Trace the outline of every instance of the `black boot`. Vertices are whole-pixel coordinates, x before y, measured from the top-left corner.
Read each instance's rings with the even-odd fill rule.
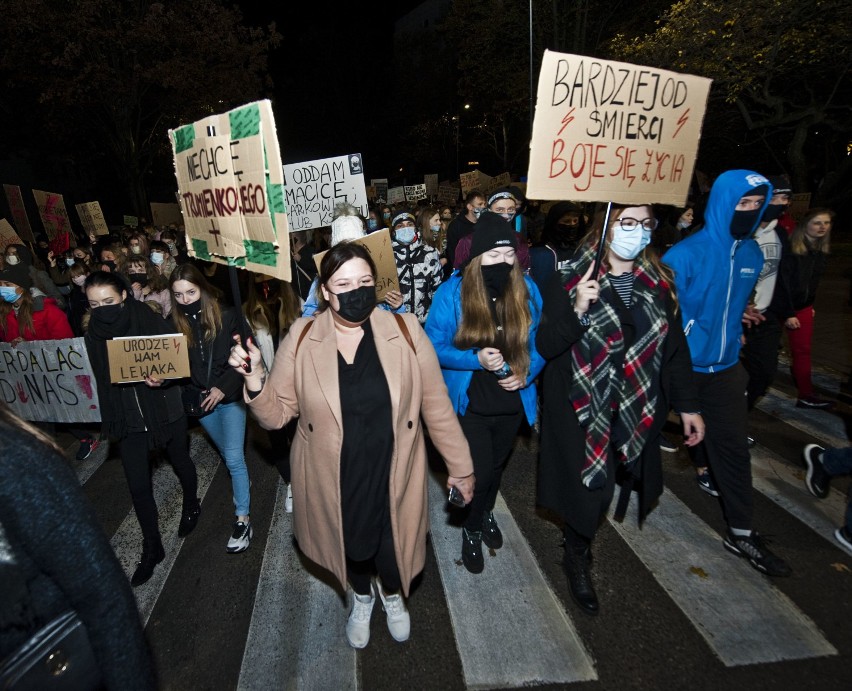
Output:
[[[503,546],[503,538],[502,533],[494,518],[493,511],[487,511],[484,517],[482,525],[482,542],[491,549],[497,550]]]
[[[154,539],[145,539],[143,543],[143,549],[141,558],[131,579],[131,587],[137,587],[148,581],[152,576],[156,565],[163,561],[165,557],[165,552],[161,541],[158,537]]]
[[[477,574],[482,572],[484,568],[484,558],[482,550],[482,535],[481,531],[469,531],[463,527],[462,559],[464,566],[470,573]]]
[[[194,530],[197,525],[201,510],[201,506],[200,501],[196,498],[194,503],[188,507],[184,507],[178,529],[178,536],[182,538],[187,536]]]
[[[577,548],[566,545],[563,566],[568,579],[569,589],[574,600],[586,614],[597,615],[599,610],[599,603],[593,587],[590,572],[591,552],[590,547]]]

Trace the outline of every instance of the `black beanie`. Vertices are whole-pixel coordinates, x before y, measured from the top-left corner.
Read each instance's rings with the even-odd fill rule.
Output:
[[[511,224],[500,215],[492,212],[484,212],[475,224],[470,247],[469,260],[497,247],[508,247],[516,248],[516,233]]]
[[[14,266],[7,263],[4,270],[0,271],[0,280],[6,281],[14,284],[26,290],[30,289],[33,285],[33,281],[30,275],[30,265],[23,262]]]

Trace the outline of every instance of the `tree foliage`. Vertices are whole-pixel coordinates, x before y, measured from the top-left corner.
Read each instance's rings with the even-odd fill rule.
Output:
[[[266,70],[268,52],[281,41],[274,24],[266,28],[244,27],[240,11],[221,0],[171,0],[167,2],[98,0],[0,0],[0,51],[0,71],[8,99],[18,107],[4,112],[4,122],[14,122],[17,111],[36,121],[16,124],[38,130],[41,139],[49,140],[54,150],[74,151],[80,169],[98,156],[111,163],[137,213],[146,215],[145,177],[157,160],[162,166],[172,158],[166,130],[262,97],[272,88]]]
[[[824,201],[830,201],[842,193],[843,170],[851,171],[846,150],[852,123],[852,4],[845,0],[752,0],[748,3],[720,3],[707,0],[683,0],[672,5],[653,32],[642,35],[618,34],[610,43],[610,54],[619,59],[712,77],[711,106],[717,116],[734,107],[747,131],[774,151],[786,152],[786,163],[797,190],[808,190],[813,176],[824,181],[819,192]],[[816,143],[828,143],[826,155]]]

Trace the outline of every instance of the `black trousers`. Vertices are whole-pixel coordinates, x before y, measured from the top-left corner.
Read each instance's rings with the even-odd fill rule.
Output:
[[[700,410],[706,426],[704,442],[695,447],[690,447],[689,451],[696,465],[709,465],[719,492],[725,518],[729,527],[747,530],[752,529],[753,507],[752,480],[749,450],[747,444],[747,411],[746,396],[747,374],[741,364],[732,367],[717,373],[695,373],[694,377],[699,390]]]
[[[775,377],[778,367],[779,351],[782,335],[782,323],[773,315],[768,315],[765,321],[745,329],[746,342],[741,352],[741,361],[748,374],[747,395],[747,408],[750,412],[755,406],[758,400],[765,394]]]
[[[373,558],[361,561],[350,560],[347,555],[347,575],[355,593],[361,595],[370,595],[370,583],[372,575],[377,573],[381,581],[383,590],[387,594],[393,594],[401,589],[401,580],[395,554],[391,524],[389,518],[385,523],[379,543],[378,549]]]
[[[153,493],[148,437],[148,432],[127,434],[120,442],[120,449],[122,464],[130,492],[135,512],[145,540],[156,540],[160,539],[157,508]],[[165,426],[163,432],[168,441],[165,446],[165,451],[183,489],[183,506],[185,510],[193,506],[197,499],[197,478],[196,469],[189,455],[187,421],[186,416],[181,416],[178,420]]]
[[[468,410],[464,416],[459,416],[462,429],[468,442],[474,465],[475,481],[474,496],[467,508],[467,515],[463,524],[468,531],[480,531],[485,512],[493,510],[504,469],[510,455],[524,415],[523,411],[510,415],[482,416]]]

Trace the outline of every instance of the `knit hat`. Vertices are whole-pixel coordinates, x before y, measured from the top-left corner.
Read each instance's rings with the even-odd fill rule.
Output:
[[[13,266],[7,263],[4,270],[0,272],[0,280],[12,283],[28,291],[33,285],[33,281],[30,275],[30,265],[23,262]]]
[[[498,214],[491,212],[484,212],[475,224],[472,236],[468,261],[492,249],[500,247],[509,247],[516,248],[516,234],[512,226]]]
[[[776,176],[769,176],[768,178],[773,188],[773,193],[792,194],[792,189],[789,177],[786,175],[778,175]]]
[[[341,215],[334,220],[331,225],[331,229],[330,246],[335,246],[340,242],[363,238],[366,234],[363,224],[359,216],[351,215]]]
[[[394,215],[391,225],[392,228],[395,228],[397,224],[409,220],[415,223],[415,216],[411,212],[407,211],[401,211]]]
[[[487,200],[487,206],[490,207],[497,199],[511,199],[517,203],[519,201],[515,193],[509,188],[501,188],[492,193]]]

